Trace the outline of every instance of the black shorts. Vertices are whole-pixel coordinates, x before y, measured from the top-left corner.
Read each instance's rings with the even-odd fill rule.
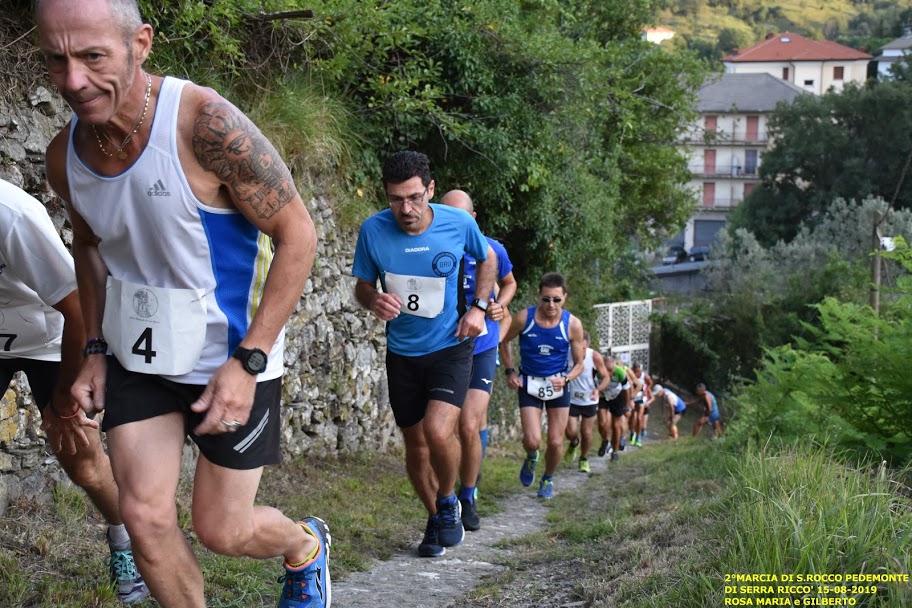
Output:
[[[585,418],[591,418],[596,416],[599,404],[598,403],[589,405],[575,405],[571,403],[569,414],[572,417],[581,416]]]
[[[469,388],[485,391],[489,394],[492,392],[497,360],[497,346],[474,355],[473,360],[472,371]]]
[[[424,418],[429,400],[436,400],[446,402],[461,408],[468,390],[472,367],[474,340],[468,339],[461,343],[432,353],[415,357],[403,356],[387,350],[386,363],[390,402],[397,426],[401,428],[408,428],[420,422]]]
[[[610,400],[607,400],[605,406],[614,417],[623,417],[627,408],[627,390],[622,390],[617,396]]]
[[[644,406],[643,410],[643,414],[644,416],[648,416],[650,412],[650,406]]]
[[[56,386],[60,365],[60,361],[47,361],[23,358],[16,358],[4,359],[0,358],[0,386],[5,391],[16,372],[21,371],[26,374],[34,402],[40,411],[51,402],[53,393]]]
[[[281,377],[257,383],[253,406],[247,423],[231,433],[197,436],[191,431],[205,418],[205,413],[195,413],[189,408],[205,390],[205,385],[180,384],[156,375],[136,373],[124,369],[113,356],[108,356],[106,404],[101,430],[107,431],[117,426],[175,412],[184,414],[186,431],[205,457],[216,465],[235,470],[247,470],[281,462],[280,441],[280,423]]]

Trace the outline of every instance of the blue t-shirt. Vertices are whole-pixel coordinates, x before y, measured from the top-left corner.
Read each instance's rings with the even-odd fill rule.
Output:
[[[475,339],[474,355],[498,346],[499,341],[499,323],[490,319],[486,316],[485,321],[487,329],[486,335],[480,336]],[[502,281],[512,270],[513,266],[503,245],[496,240],[489,237],[485,237],[497,256],[497,279]],[[464,289],[466,301],[471,303],[476,297],[475,293],[476,285],[476,259],[469,254],[465,255]],[[488,299],[496,297],[493,289]]]
[[[398,317],[387,323],[387,345],[390,351],[403,356],[422,356],[460,343],[455,336],[458,320],[465,311],[466,301],[462,292],[461,262],[467,253],[480,260],[487,259],[488,244],[471,215],[463,210],[432,203],[430,208],[434,214],[430,225],[423,233],[416,235],[406,234],[400,227],[390,209],[384,210],[367,219],[362,225],[359,233],[352,270],[355,277],[373,283],[379,278],[384,292],[396,291],[387,286],[388,279],[395,279],[415,292],[408,296],[400,295],[403,301],[402,311]],[[410,314],[413,305],[432,301],[418,293],[432,283],[437,284],[445,282],[440,313],[430,318]]]
[[[535,315],[536,307],[529,307],[527,311],[527,319],[526,326],[519,337],[521,361],[521,370],[523,374],[536,377],[548,377],[566,371],[568,363],[568,354],[570,350],[569,328],[571,313],[565,309],[558,324],[552,328],[543,328],[535,322]]]

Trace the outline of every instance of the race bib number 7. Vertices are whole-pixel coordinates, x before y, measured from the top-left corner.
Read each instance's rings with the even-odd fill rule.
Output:
[[[140,285],[108,277],[103,324],[103,333],[111,349],[123,367],[134,372],[162,375],[183,375],[192,371],[200,357],[205,341],[207,322],[204,289],[173,289]]]
[[[549,378],[527,376],[527,385],[526,389],[528,394],[541,400],[546,401],[556,399],[562,397],[564,393],[564,389],[555,389],[552,384]]]

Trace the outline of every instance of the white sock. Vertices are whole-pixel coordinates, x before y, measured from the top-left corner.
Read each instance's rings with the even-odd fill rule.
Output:
[[[124,525],[109,525],[107,535],[108,539],[111,543],[120,546],[130,544],[130,538]]]

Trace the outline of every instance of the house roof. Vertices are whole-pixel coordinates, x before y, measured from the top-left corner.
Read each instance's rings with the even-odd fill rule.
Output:
[[[741,63],[754,62],[811,61],[839,61],[869,60],[873,57],[866,53],[826,40],[821,41],[811,40],[791,32],[787,32],[770,37],[747,49],[730,55],[723,58],[723,62]]]
[[[781,79],[766,73],[755,73],[743,74],[727,73],[719,76],[712,76],[698,91],[697,110],[702,113],[715,112],[723,113],[740,112],[771,112],[780,101],[790,103],[798,96],[809,92]]]
[[[912,35],[904,35],[902,37],[895,39],[880,48],[882,50],[899,50],[912,49]]]

